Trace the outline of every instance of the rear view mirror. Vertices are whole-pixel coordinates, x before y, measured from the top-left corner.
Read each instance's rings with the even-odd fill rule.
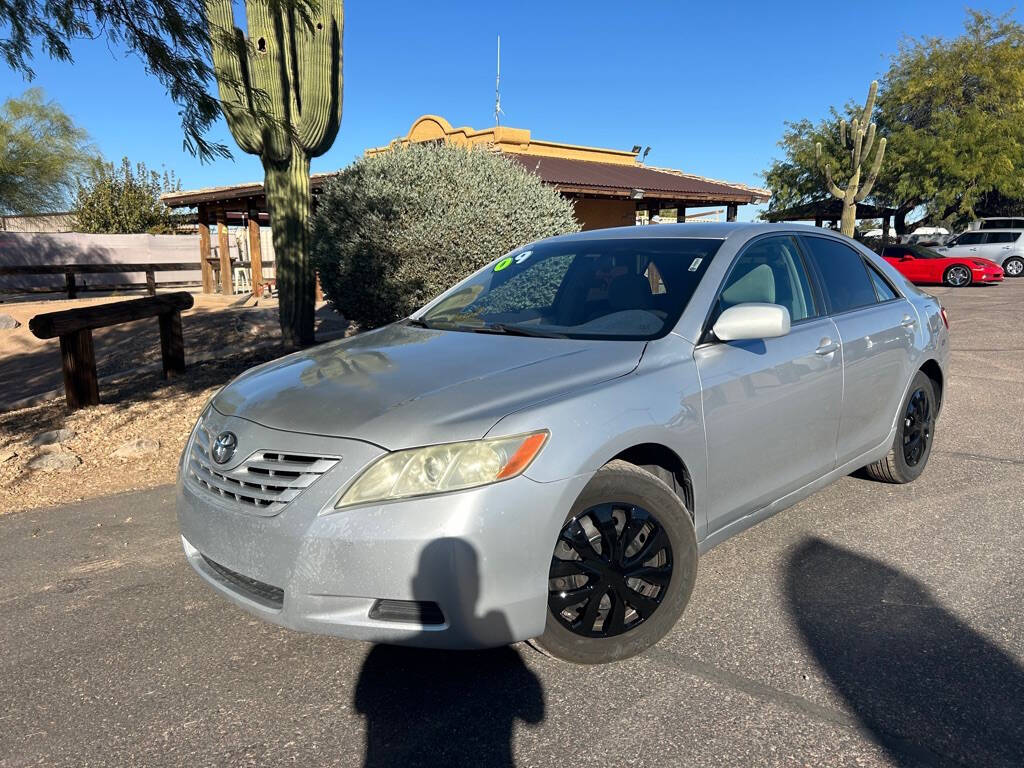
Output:
[[[904,253],[906,254],[903,254],[900,260],[902,261],[906,261],[913,260],[914,256],[908,253]]]
[[[731,307],[722,312],[712,329],[716,337],[722,341],[766,339],[783,336],[790,332],[791,320],[788,309],[779,305],[764,303],[743,303]]]

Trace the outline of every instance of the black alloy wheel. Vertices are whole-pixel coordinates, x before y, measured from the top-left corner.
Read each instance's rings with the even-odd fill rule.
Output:
[[[903,439],[903,452],[904,460],[909,467],[916,467],[927,452],[928,446],[932,436],[933,418],[930,399],[927,393],[922,389],[917,389],[912,394],[907,405],[904,418]]]
[[[650,618],[658,608],[667,592],[673,569],[673,552],[671,542],[664,528],[648,510],[634,504],[622,503],[604,503],[590,508],[568,520],[561,531],[554,553],[549,574],[549,607],[556,620],[573,634],[589,638],[608,638],[630,631]]]

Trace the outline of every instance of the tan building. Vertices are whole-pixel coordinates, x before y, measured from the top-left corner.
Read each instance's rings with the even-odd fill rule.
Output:
[[[480,129],[453,127],[442,117],[427,114],[415,120],[407,134],[381,147],[367,149],[368,156],[411,143],[439,141],[503,152],[574,202],[576,216],[585,230],[646,223],[655,215],[670,222],[704,218],[708,213],[687,214],[687,209],[719,207],[729,221],[735,219],[739,205],[766,203],[771,194],[768,190],[691,175],[679,170],[644,166],[638,146],[629,151],[562,143],[532,138],[530,130],[503,126]],[[211,257],[211,224],[217,223],[217,241],[221,254],[228,254],[228,224],[239,224],[249,231],[249,252],[261,254],[260,223],[268,223],[262,183],[257,182],[164,194],[161,198],[172,208],[197,207],[202,263],[209,266]],[[335,173],[320,173],[311,176],[311,189],[314,196]],[[214,281],[211,269],[204,269],[204,290],[212,290]],[[230,269],[230,260],[225,256],[217,265]]]
[[[412,143],[442,141],[464,146],[480,146],[507,154],[575,203],[576,216],[585,229],[630,225],[646,221],[657,213],[663,220],[684,221],[687,208],[723,206],[728,220],[734,220],[738,205],[765,203],[771,195],[768,190],[696,176],[678,170],[646,166],[639,159],[640,146],[628,151],[571,144],[535,139],[527,129],[499,126],[482,129],[452,126],[441,116],[425,115],[415,121],[407,134],[382,147],[368,149],[366,154],[371,155]]]

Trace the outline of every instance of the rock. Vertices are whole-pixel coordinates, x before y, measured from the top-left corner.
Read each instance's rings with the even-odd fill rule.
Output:
[[[76,436],[75,431],[67,428],[60,428],[62,429],[53,430],[41,433],[32,438],[31,445],[36,447],[49,445],[60,444],[72,439]]]
[[[12,316],[8,314],[0,314],[0,330],[12,330],[20,327],[21,323]]]
[[[6,449],[4,450],[0,450],[0,464],[10,460],[18,456],[18,452],[13,449]]]
[[[66,472],[71,471],[81,464],[81,459],[75,454],[68,452],[48,452],[40,455],[30,461],[28,465],[28,469],[49,472]]]
[[[159,441],[151,438],[138,438],[124,443],[114,450],[111,454],[112,457],[121,458],[135,458],[154,454],[158,452],[160,447]]]

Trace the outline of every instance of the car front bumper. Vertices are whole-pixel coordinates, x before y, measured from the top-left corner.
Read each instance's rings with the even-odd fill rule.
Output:
[[[188,446],[178,484],[177,507],[185,555],[196,572],[222,596],[262,619],[297,630],[375,642],[449,648],[483,648],[527,639],[543,633],[546,618],[550,559],[564,516],[590,477],[584,475],[544,484],[523,476],[477,489],[387,503],[333,509],[339,492],[382,450],[356,441],[296,436],[216,414],[216,429],[232,429],[240,443],[297,452],[296,442],[307,452],[341,456],[341,462],[274,515],[255,514],[234,500],[219,498],[189,475]],[[379,610],[381,605],[410,609],[396,617]],[[431,603],[440,609],[441,620],[423,607]]]

